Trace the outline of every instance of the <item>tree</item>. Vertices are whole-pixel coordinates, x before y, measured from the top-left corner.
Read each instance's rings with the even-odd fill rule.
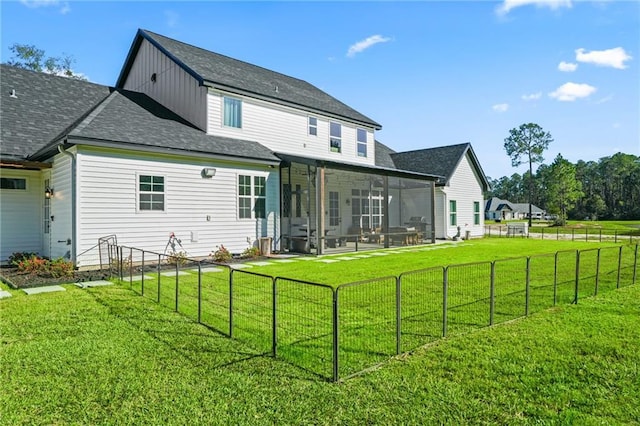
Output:
[[[518,128],[511,129],[509,137],[504,139],[504,147],[508,155],[512,161],[512,166],[516,167],[522,164],[526,160],[529,165],[529,176],[533,176],[532,163],[541,163],[544,159],[542,154],[553,140],[551,134],[543,130],[538,124],[533,123],[521,124]],[[528,179],[529,224],[532,225],[532,210],[531,206],[533,191],[533,179]]]
[[[574,207],[577,200],[583,196],[581,182],[576,179],[576,167],[570,162],[563,158],[561,154],[558,154],[546,173],[546,186],[548,191],[549,205],[552,212],[559,214],[559,224],[565,225],[567,218],[567,211]]]
[[[63,57],[49,57],[45,58],[45,51],[36,47],[35,45],[29,45],[16,43],[9,47],[14,55],[5,63],[8,65],[39,72],[68,77],[81,80],[86,80],[86,77],[72,71],[71,67],[75,62],[72,56],[66,55]]]

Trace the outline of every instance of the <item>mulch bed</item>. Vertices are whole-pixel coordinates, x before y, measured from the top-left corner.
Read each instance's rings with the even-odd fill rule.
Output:
[[[20,272],[17,268],[8,267],[0,269],[0,280],[14,289],[28,288],[67,283],[83,282],[88,281],[104,280],[110,278],[107,271],[94,270],[92,271],[74,271],[73,276],[56,278],[49,276],[45,276]]]

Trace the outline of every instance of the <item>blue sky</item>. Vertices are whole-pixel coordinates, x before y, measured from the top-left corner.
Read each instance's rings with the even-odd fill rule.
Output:
[[[75,59],[74,69],[96,83],[114,85],[138,27],[308,81],[383,125],[376,138],[397,151],[471,142],[486,174],[493,178],[524,172],[526,167],[513,168],[503,146],[510,129],[531,121],[540,125],[556,139],[543,156],[549,165],[558,153],[573,162],[595,160],[619,152],[640,155],[640,1],[521,0],[460,2],[204,2],[97,2],[85,1],[27,0],[1,2],[1,59],[3,63],[12,57],[8,47],[15,43],[36,45],[51,56],[72,55]]]

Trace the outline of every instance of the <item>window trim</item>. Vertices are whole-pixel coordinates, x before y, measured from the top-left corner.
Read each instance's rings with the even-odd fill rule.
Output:
[[[475,201],[473,202],[474,214],[474,225],[480,225],[480,203],[479,201]]]
[[[20,181],[24,182],[24,188],[20,188],[2,187],[1,182],[0,185],[0,189],[10,191],[24,191],[28,192],[29,188],[28,184],[28,180],[27,178],[17,177],[11,177],[3,176],[1,177],[0,178],[0,182],[5,181],[5,182],[12,181]]]
[[[267,219],[267,176],[256,174],[249,174],[239,172],[236,177],[236,217],[238,221],[246,221],[260,219]],[[242,177],[249,177],[249,183],[250,195],[240,194],[240,181]],[[249,200],[249,207],[250,217],[241,217],[240,213],[241,209],[240,202],[241,198]],[[256,208],[259,200],[263,200],[262,202],[264,206],[264,216],[256,216]],[[257,187],[258,189],[257,180],[262,179],[263,183],[263,195],[258,195]]]
[[[310,136],[318,137],[318,118],[314,116],[308,116],[307,122],[307,126],[308,134]],[[311,121],[312,119],[315,120],[315,124],[312,124]],[[312,133],[312,128],[315,132],[316,133]]]
[[[334,121],[329,121],[329,152],[338,153],[342,153],[342,124]],[[337,127],[340,135],[334,136],[332,130],[332,125],[336,125],[340,127]],[[337,150],[332,145],[335,140],[337,143]]]
[[[450,226],[457,226],[457,200],[449,200],[449,220]]]
[[[152,172],[137,172],[136,175],[136,212],[145,214],[148,213],[167,213],[167,179],[165,175],[155,174]],[[155,191],[142,191],[140,188],[140,178],[143,176],[149,176],[153,178],[156,177],[156,178],[161,177],[163,180],[163,191],[160,193],[163,195],[162,210],[152,209],[142,209],[141,206],[140,194],[158,194],[161,192]],[[151,201],[151,205],[153,205],[153,201]]]

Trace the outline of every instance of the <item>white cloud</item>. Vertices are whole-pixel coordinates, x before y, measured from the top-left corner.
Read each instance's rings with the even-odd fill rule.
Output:
[[[67,14],[71,10],[69,2],[64,1],[62,2],[58,0],[20,0],[21,3],[26,6],[33,9],[36,8],[53,6],[54,7],[60,7],[60,14]]]
[[[525,101],[530,101],[537,100],[541,98],[542,94],[541,92],[539,92],[535,93],[526,95],[522,95],[521,99],[522,98]]]
[[[568,8],[572,7],[572,0],[504,0],[502,4],[496,8],[496,12],[499,16],[503,16],[507,15],[510,11],[518,7],[530,5],[535,5],[538,7],[547,7],[553,10],[555,10],[563,7]]]
[[[565,62],[566,61],[561,61],[558,66],[558,70],[565,72],[572,72],[576,70],[578,66],[578,64]]]
[[[587,84],[583,84],[568,82],[561,86],[553,92],[549,93],[549,96],[558,100],[559,101],[575,101],[576,99],[588,97],[597,90],[596,88]]]
[[[179,18],[179,14],[173,11],[169,10],[165,10],[164,13],[166,19],[166,23],[169,28],[174,28],[178,23]]]
[[[591,63],[600,66],[606,66],[624,70],[627,67],[625,62],[632,59],[630,55],[626,53],[622,47],[617,47],[615,48],[599,51],[595,51],[587,52],[582,48],[576,50],[576,60],[580,62]]]
[[[503,103],[501,104],[497,104],[492,106],[492,109],[497,112],[501,112],[499,113],[505,112],[508,110],[509,106],[507,103]]]
[[[380,36],[382,35],[373,35],[361,41],[357,42],[349,47],[347,54],[348,57],[352,57],[356,54],[361,52],[375,45],[375,44],[387,42],[391,40],[391,38]]]

